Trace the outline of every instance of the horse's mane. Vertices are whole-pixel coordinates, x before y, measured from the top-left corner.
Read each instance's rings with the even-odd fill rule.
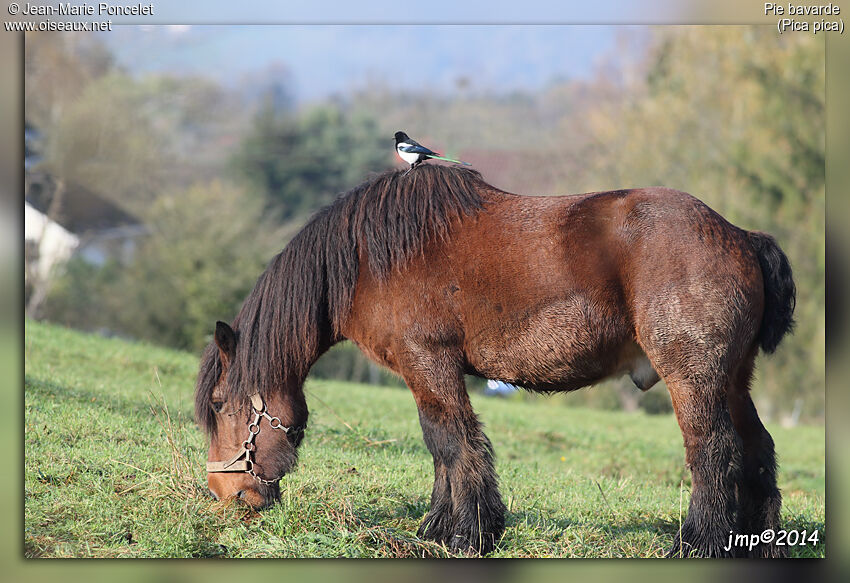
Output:
[[[232,369],[228,373],[232,394],[226,398],[246,401],[249,394],[258,391],[264,395],[304,378],[320,350],[326,349],[331,338],[337,338],[351,307],[359,271],[360,253],[365,256],[371,274],[380,281],[385,281],[393,270],[402,268],[413,256],[424,253],[426,245],[431,241],[445,239],[454,220],[475,213],[484,206],[483,191],[498,190],[485,182],[477,171],[455,166],[421,165],[407,175],[401,170],[387,171],[340,195],[335,202],[317,212],[270,263],[245,301],[233,324],[238,336],[236,358]],[[196,387],[195,406],[197,421],[209,432],[215,431],[215,415],[210,404],[212,392],[222,372],[218,348],[212,342],[203,353]]]

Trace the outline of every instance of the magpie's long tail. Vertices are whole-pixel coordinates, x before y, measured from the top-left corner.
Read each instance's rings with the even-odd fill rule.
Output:
[[[471,166],[471,164],[469,163],[454,159],[453,159],[446,157],[433,155],[429,155],[429,158],[437,159],[454,163],[466,165]]]

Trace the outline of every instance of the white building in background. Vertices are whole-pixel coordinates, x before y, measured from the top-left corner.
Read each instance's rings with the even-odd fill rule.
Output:
[[[36,272],[39,278],[47,279],[53,269],[65,263],[71,256],[80,243],[80,238],[66,229],[58,223],[50,219],[43,213],[32,206],[29,202],[25,202],[25,227],[24,231],[25,245],[25,254],[28,262],[32,262],[30,268]]]
[[[57,275],[59,268],[74,255],[93,265],[102,265],[111,258],[125,263],[131,258],[139,237],[147,234],[147,230],[138,219],[113,202],[84,187],[72,183],[61,186],[61,200],[54,204],[54,197],[59,189],[56,183],[47,173],[29,172],[27,176],[27,191],[25,199],[25,259],[27,264],[26,277],[35,277],[43,281]]]

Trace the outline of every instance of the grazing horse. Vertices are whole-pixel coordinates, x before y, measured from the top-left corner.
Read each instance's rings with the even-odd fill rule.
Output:
[[[341,195],[333,204],[318,212],[270,263],[230,326],[220,321],[202,358],[195,396],[196,419],[209,436],[208,486],[215,498],[238,497],[260,509],[279,498],[279,480],[294,467],[309,413],[302,385],[312,365],[331,345],[348,338],[371,359],[401,376],[414,395],[425,442],[433,457],[435,477],[430,506],[417,534],[455,549],[482,554],[491,551],[504,531],[505,508],[499,493],[491,444],[471,406],[463,374],[497,379],[539,392],[570,391],[625,373],[644,391],[663,378],[671,396],[692,474],[691,504],[670,555],[729,556],[724,547],[730,531],[751,534],[779,526],[780,503],[773,442],[759,418],[748,391],[758,349],[771,353],[791,327],[795,293],[789,262],[771,235],[736,228],[699,200],[683,192],[659,187],[563,196],[520,196],[498,190],[470,169],[425,165],[406,176],[400,171],[385,172]],[[784,547],[761,545],[752,551],[762,556],[778,556]]]

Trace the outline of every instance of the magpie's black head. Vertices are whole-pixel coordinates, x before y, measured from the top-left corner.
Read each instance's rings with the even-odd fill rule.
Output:
[[[397,131],[394,136],[396,144],[408,140],[409,138],[407,134],[401,131]]]

